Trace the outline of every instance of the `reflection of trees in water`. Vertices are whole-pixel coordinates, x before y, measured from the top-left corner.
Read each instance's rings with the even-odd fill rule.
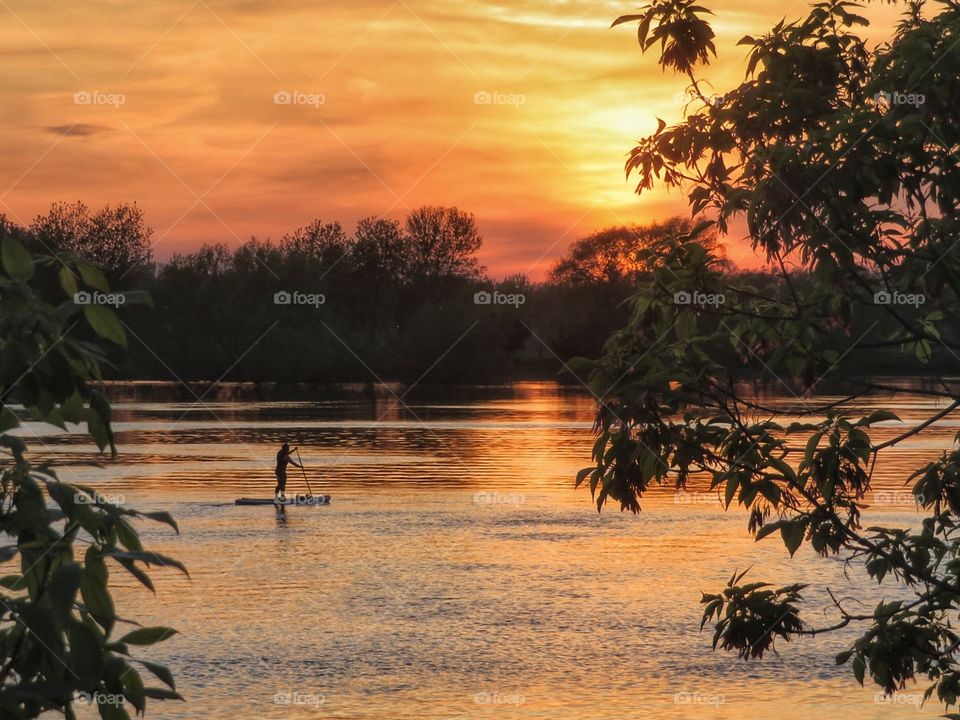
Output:
[[[183,417],[183,405],[158,403],[127,408],[125,421],[141,429],[118,432],[122,452],[109,471],[110,482],[123,489],[164,492],[177,488],[188,496],[208,500],[212,497],[260,496],[273,490],[274,453],[284,440],[299,446],[313,490],[334,494],[341,488],[384,487],[504,488],[504,477],[520,477],[525,482],[566,484],[565,461],[570,467],[586,440],[582,428],[565,426],[572,421],[583,425],[591,409],[589,394],[549,383],[525,383],[508,386],[445,389],[425,386],[397,398],[380,388],[341,392],[334,401],[325,392],[318,401],[306,395],[297,403],[222,403],[215,408],[231,406],[231,422],[250,423],[249,427],[224,428],[218,419]],[[92,452],[64,448],[64,462],[95,458]],[[306,491],[299,472],[292,472],[287,489]],[[523,462],[534,462],[538,470],[534,479]]]

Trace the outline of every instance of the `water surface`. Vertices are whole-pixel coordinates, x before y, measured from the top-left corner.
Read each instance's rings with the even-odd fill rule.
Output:
[[[846,718],[937,717],[938,707],[916,708],[922,689],[908,689],[891,703],[856,685],[846,668],[836,668],[832,657],[853,635],[836,635],[778,645],[779,654],[748,663],[710,649],[710,633],[698,634],[700,591],[719,591],[733,570],[752,566],[751,577],[778,582],[810,582],[808,619],[815,623],[829,603],[822,587],[874,601],[895,588],[876,588],[834,559],[820,559],[804,548],[790,561],[779,541],[752,542],[742,512],[723,512],[715,496],[694,485],[685,496],[666,488],[649,496],[639,517],[611,508],[598,515],[586,490],[573,491],[572,478],[589,459],[593,402],[587,393],[549,383],[524,383],[511,387],[413,393],[405,398],[401,387],[292,393],[282,399],[252,399],[244,389],[164,400],[156,387],[113,386],[120,457],[106,463],[86,437],[30,423],[24,432],[34,454],[63,462],[63,479],[94,484],[103,495],[141,509],[171,509],[181,525],[179,537],[160,527],[143,527],[147,543],[186,562],[192,579],[158,570],[155,597],[115,569],[120,612],[152,624],[172,624],[181,632],[146,655],[171,665],[187,704],[152,702],[147,716],[166,718],[616,718]],[[884,455],[874,485],[875,512],[890,524],[919,524],[903,483],[908,472],[950,444],[959,424],[951,419]],[[270,496],[274,453],[284,438],[300,446],[312,490],[333,495],[332,506],[315,508],[235,507],[236,496]],[[863,400],[862,409],[891,408],[908,420],[927,415],[935,406],[928,397]],[[771,397],[786,422],[803,410],[804,402],[788,394]],[[307,485],[292,467],[288,489],[301,492]],[[893,436],[899,429],[893,422],[875,432],[877,440]],[[76,464],[99,459],[102,469]]]

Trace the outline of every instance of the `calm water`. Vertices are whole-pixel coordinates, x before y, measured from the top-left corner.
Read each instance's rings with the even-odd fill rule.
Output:
[[[152,701],[147,716],[162,718],[692,718],[844,718],[937,717],[938,707],[917,708],[921,689],[908,690],[893,704],[878,702],[873,688],[860,689],[832,657],[847,641],[838,635],[779,645],[780,655],[749,663],[710,650],[710,635],[698,633],[700,591],[718,591],[734,569],[754,565],[751,577],[778,582],[805,581],[876,600],[881,591],[805,548],[791,562],[778,540],[753,544],[741,512],[724,513],[710,493],[662,491],[648,498],[639,517],[612,508],[598,515],[587,491],[573,491],[571,478],[589,459],[593,405],[588,395],[544,382],[480,389],[436,396],[414,393],[399,404],[389,389],[309,395],[309,401],[235,399],[157,402],[154,387],[129,386],[113,388],[120,457],[99,470],[75,465],[97,457],[84,435],[61,433],[33,424],[24,430],[35,455],[74,464],[61,472],[65,480],[91,482],[103,494],[142,509],[171,509],[181,525],[181,536],[151,526],[143,531],[149,547],[171,554],[187,563],[193,579],[157,570],[155,597],[114,570],[120,612],[151,624],[172,624],[181,632],[146,656],[171,665],[187,704]],[[917,524],[903,484],[905,472],[950,443],[958,424],[948,420],[886,455],[880,466],[875,509],[888,524]],[[270,496],[275,448],[286,438],[299,445],[313,491],[332,494],[332,506],[316,508],[235,507],[236,496]],[[881,397],[860,406],[892,408],[907,419],[930,412],[931,400],[915,396],[891,402]],[[829,604],[825,594],[809,591],[808,620]],[[794,397],[774,398],[787,418],[803,404]],[[302,478],[291,471],[288,492],[305,489]],[[878,439],[898,432],[894,425],[877,431]]]

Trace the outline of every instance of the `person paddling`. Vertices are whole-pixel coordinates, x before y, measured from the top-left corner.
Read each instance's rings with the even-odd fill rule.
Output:
[[[285,500],[286,470],[288,464],[292,464],[302,469],[302,465],[293,459],[292,455],[298,448],[291,449],[288,443],[285,442],[277,453],[275,473],[277,478],[277,484],[275,490],[275,501],[283,502]]]

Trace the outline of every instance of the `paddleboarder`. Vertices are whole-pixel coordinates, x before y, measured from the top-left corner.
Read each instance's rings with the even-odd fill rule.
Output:
[[[288,443],[285,442],[277,453],[275,473],[277,478],[277,483],[275,491],[275,500],[282,502],[285,500],[286,470],[288,464],[292,464],[302,469],[302,465],[293,459],[292,455],[298,448],[291,449]]]

